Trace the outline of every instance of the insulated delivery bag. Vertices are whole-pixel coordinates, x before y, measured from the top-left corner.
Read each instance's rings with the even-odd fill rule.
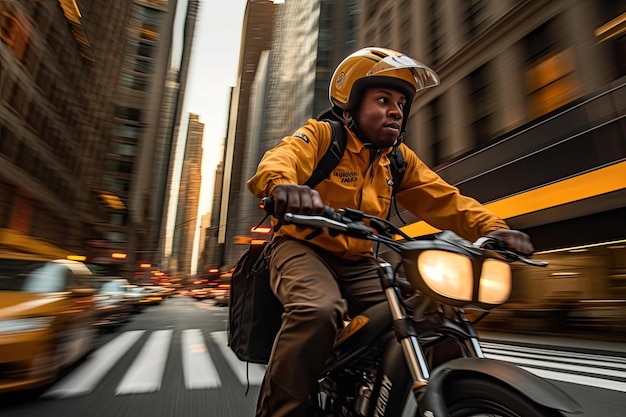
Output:
[[[270,288],[269,279],[269,266],[267,258],[267,249],[270,243],[266,241],[262,244],[251,244],[247,250],[238,261],[232,275],[230,291],[229,320],[228,342],[230,347],[240,360],[255,363],[266,364],[269,359],[274,339],[281,324],[282,306]]]

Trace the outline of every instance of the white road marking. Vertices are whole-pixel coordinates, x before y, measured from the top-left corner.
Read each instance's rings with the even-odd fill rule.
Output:
[[[235,354],[228,345],[226,331],[214,332],[210,333],[211,338],[213,339],[218,346],[222,354],[226,359],[228,363],[240,382],[244,385],[248,384],[248,380],[250,385],[261,385],[265,372],[266,366],[261,364],[249,363],[239,360]]]
[[[123,394],[141,393],[159,391],[173,331],[171,330],[159,330],[152,333],[136,359],[126,373],[123,379],[117,388],[116,395]]]
[[[66,398],[89,394],[119,359],[140,337],[146,330],[135,330],[125,332],[116,337],[90,355],[86,361],[70,374],[61,381],[53,386],[41,396],[45,398]]]
[[[602,376],[608,376],[616,378],[626,379],[626,372],[613,369],[607,369],[608,363],[597,362],[594,366],[584,365],[580,365],[576,363],[562,363],[554,361],[563,358],[556,358],[552,359],[543,355],[535,355],[531,358],[508,351],[508,345],[505,351],[491,348],[485,349],[485,357],[515,363],[528,371],[544,378],[594,387],[602,388],[617,391],[626,392],[626,382],[615,380],[602,378],[586,375],[581,375],[581,373]]]
[[[187,389],[215,388],[222,384],[215,366],[210,357],[206,347],[202,333],[199,329],[188,329],[183,331],[182,336],[182,356],[185,385]]]

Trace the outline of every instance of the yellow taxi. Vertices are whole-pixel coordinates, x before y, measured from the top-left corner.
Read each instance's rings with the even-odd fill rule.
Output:
[[[50,259],[60,253],[30,237],[16,235],[7,229],[0,229],[0,393],[35,388],[54,381],[61,370],[79,360],[95,347],[97,333],[94,324],[97,318],[93,297],[97,289],[89,282],[92,272],[81,262],[64,259]],[[31,244],[27,251],[10,245],[16,237]]]

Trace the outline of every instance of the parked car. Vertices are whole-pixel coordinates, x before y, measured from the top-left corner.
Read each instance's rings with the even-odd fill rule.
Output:
[[[220,306],[228,306],[230,301],[230,284],[229,287],[224,291],[220,293],[215,295],[214,300],[215,298],[215,305]]]
[[[192,290],[191,291],[190,295],[197,300],[202,300],[208,298],[209,288],[196,288]]]
[[[149,298],[151,297],[148,291],[142,286],[131,285],[128,289],[128,296],[131,300],[132,310],[130,310],[134,313],[138,313],[142,311],[147,307],[156,303],[153,298]]]
[[[143,301],[146,306],[158,305],[163,301],[164,297],[161,287],[149,286],[145,286],[141,288],[143,288],[145,296],[145,298]]]
[[[230,284],[221,284],[216,287],[212,288],[209,289],[207,296],[208,298],[212,298],[214,299],[220,296],[220,297],[230,290]]]
[[[94,297],[96,290],[91,281],[91,272],[83,263],[64,259],[50,260],[35,255],[0,251],[0,393],[35,388],[54,381],[61,370],[75,363],[95,347],[97,333],[94,324],[96,320]]]
[[[133,310],[135,298],[129,295],[130,284],[126,279],[119,277],[97,277],[96,280],[101,283],[100,287],[95,297],[95,302],[98,318],[96,325],[99,329],[109,329],[119,326],[128,321]]]

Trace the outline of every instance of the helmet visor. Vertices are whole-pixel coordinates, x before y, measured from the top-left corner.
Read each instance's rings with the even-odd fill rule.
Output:
[[[370,70],[367,75],[370,76],[384,76],[386,72],[401,69],[409,69],[415,82],[416,92],[426,88],[437,86],[440,82],[438,75],[433,70],[421,63],[405,55],[389,55],[375,64]]]

